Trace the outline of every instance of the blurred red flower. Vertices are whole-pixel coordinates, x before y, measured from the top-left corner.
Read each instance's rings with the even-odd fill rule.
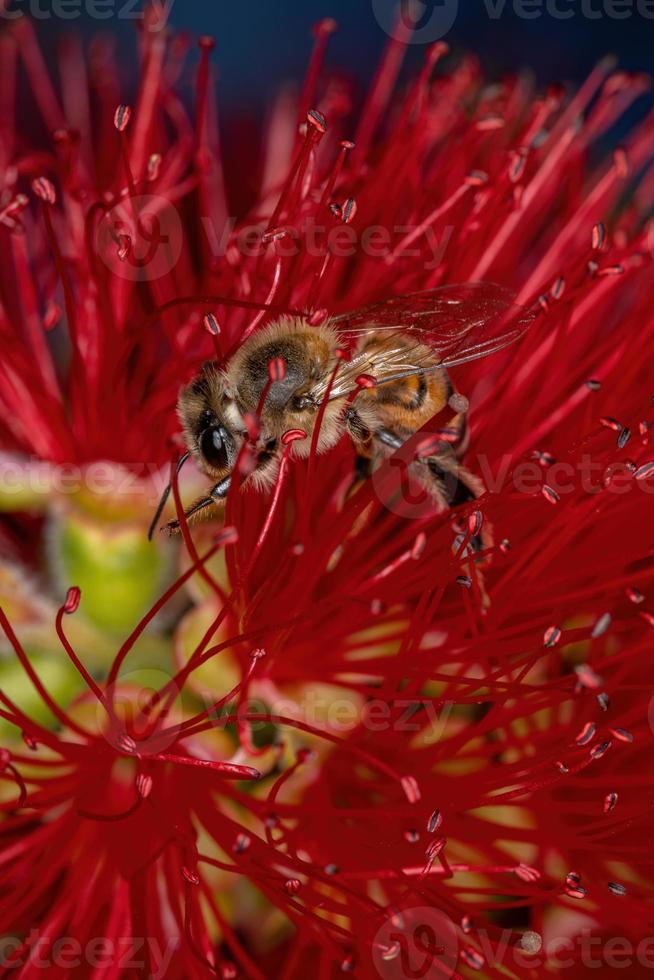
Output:
[[[513,288],[519,303],[541,310],[529,332],[507,351],[452,372],[470,404],[471,440],[466,463],[488,487],[481,499],[446,513],[410,505],[390,463],[352,493],[353,450],[345,441],[328,454],[283,467],[273,494],[230,493],[223,528],[184,529],[185,570],[123,645],[106,678],[88,674],[62,630],[81,600],[72,590],[57,620],[61,643],[89,689],[69,706],[53,703],[3,613],[3,630],[54,720],[50,725],[28,717],[5,691],[0,715],[23,733],[27,751],[9,743],[0,760],[6,789],[2,828],[3,956],[18,976],[106,976],[132,976],[131,956],[149,974],[172,976],[362,976],[548,976],[566,956],[579,975],[619,936],[630,948],[632,976],[646,969],[651,921],[650,676],[654,575],[649,534],[654,457],[648,443],[653,408],[645,369],[654,351],[649,161],[654,119],[647,117],[610,158],[591,163],[614,123],[644,89],[644,81],[600,65],[578,92],[535,94],[524,77],[489,86],[471,56],[442,71],[445,46],[435,45],[408,91],[395,92],[404,43],[393,39],[363,109],[352,144],[349,96],[342,80],[322,77],[319,61],[333,22],[319,24],[312,66],[297,105],[279,96],[258,159],[234,154],[244,186],[259,181],[253,209],[232,219],[221,163],[208,40],[202,40],[194,108],[189,115],[178,89],[187,72],[188,39],[142,31],[142,80],[132,108],[122,103],[121,74],[107,39],[94,42],[87,61],[75,40],[61,50],[61,91],[52,86],[28,20],[1,40],[7,79],[19,58],[50,139],[31,133],[7,105],[0,146],[5,174],[0,221],[0,427],[4,449],[28,461],[163,465],[171,456],[178,388],[208,356],[224,360],[244,338],[283,311],[323,317],[394,294],[483,279]],[[140,703],[119,680],[143,630],[190,579],[199,579],[210,622],[170,683]],[[185,699],[197,673],[228,653],[239,665],[239,679],[202,709]],[[494,528],[481,580],[468,545],[483,525]]]

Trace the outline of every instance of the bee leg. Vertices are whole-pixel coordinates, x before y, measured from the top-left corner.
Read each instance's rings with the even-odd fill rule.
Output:
[[[404,442],[398,435],[387,429],[381,428],[376,430],[375,435],[377,439],[385,445],[395,450],[400,449]]]
[[[358,412],[350,405],[344,412],[344,420],[350,436],[357,447],[369,447],[372,440],[372,434],[370,429],[362,419]]]
[[[255,465],[244,481],[244,488],[252,487],[259,491],[265,491],[271,489],[275,484],[279,470],[281,456],[277,440],[270,440],[262,450],[258,452]]]
[[[403,471],[409,470],[423,485],[429,494],[443,511],[450,503],[443,477],[446,475],[437,465],[430,467],[431,459],[425,459],[411,460],[391,459],[391,465],[399,465]],[[380,428],[375,430],[374,436],[377,440],[389,449],[395,452],[401,449],[406,440],[390,429]],[[425,469],[428,469],[429,475],[425,479]],[[388,458],[388,453],[382,454]]]
[[[154,531],[166,504],[171,491],[171,483],[169,482],[164,490],[148,530],[147,538],[151,542]],[[187,451],[181,456],[176,465],[176,471],[178,475],[182,467],[189,457],[191,453]]]
[[[467,503],[478,498],[486,490],[482,482],[459,463],[455,455],[451,456],[432,456],[416,461],[423,475],[423,481],[427,488],[440,504],[449,507]],[[391,430],[381,428],[375,431],[375,437],[386,446],[396,451],[402,447],[404,440]],[[481,551],[488,543],[483,534],[473,537],[470,544],[473,551]],[[429,473],[428,479],[424,480],[425,468]]]
[[[426,468],[430,475],[430,481],[438,484],[438,499],[443,498],[448,507],[475,499],[484,492],[483,483],[462,467],[454,456],[451,460],[445,456],[430,456],[415,461],[422,469]],[[375,431],[376,438],[385,445],[396,451],[402,447],[404,440],[391,430],[381,428]]]
[[[359,483],[368,479],[372,475],[373,465],[372,434],[368,426],[364,423],[356,410],[350,406],[346,410],[344,416],[347,429],[357,452],[355,464],[353,483],[348,493],[352,493]]]
[[[459,463],[457,459],[432,457],[425,461],[427,469],[444,489],[450,507],[469,503],[479,498],[486,491],[482,481]],[[472,559],[470,566],[470,574],[475,576],[481,598],[482,612],[486,612],[490,606],[490,599],[485,586],[484,566],[488,564],[488,558],[479,554],[492,548],[493,544],[493,530],[491,525],[484,523],[481,530],[471,536],[466,552]]]
[[[371,476],[373,468],[373,462],[371,457],[357,454],[355,462],[355,483],[359,481],[363,481],[367,479]]]
[[[227,495],[231,482],[231,475],[228,475],[211,488],[207,496],[198,500],[187,510],[183,513],[186,519],[190,519],[206,508],[224,499]],[[175,519],[166,524],[162,529],[171,534],[179,532],[180,528],[179,521]]]

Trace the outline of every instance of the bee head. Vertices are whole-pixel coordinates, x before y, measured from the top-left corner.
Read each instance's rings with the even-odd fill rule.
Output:
[[[208,362],[194,379],[182,389],[178,402],[178,415],[181,421],[187,446],[200,468],[213,477],[220,479],[232,470],[243,440],[242,421],[233,401],[228,392],[225,377],[214,362]]]

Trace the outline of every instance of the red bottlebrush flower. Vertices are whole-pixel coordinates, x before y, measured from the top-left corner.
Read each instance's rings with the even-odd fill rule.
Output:
[[[654,120],[647,118],[597,170],[588,163],[595,145],[643,88],[643,81],[601,65],[569,100],[557,89],[535,100],[521,77],[488,88],[473,57],[441,72],[439,44],[408,92],[392,94],[403,43],[394,39],[356,126],[343,87],[321,77],[320,58],[333,22],[322,25],[299,107],[277,106],[261,160],[237,160],[246,183],[262,173],[253,210],[230,221],[211,86],[210,43],[202,39],[195,110],[189,115],[174,87],[187,41],[144,30],[142,83],[129,111],[107,42],[96,41],[88,67],[75,41],[63,50],[62,92],[45,73],[28,20],[2,43],[21,58],[53,143],[32,145],[19,115],[3,128],[4,183],[0,214],[0,436],[9,461],[24,475],[14,507],[4,486],[1,504],[36,543],[25,555],[9,526],[5,535],[23,560],[45,560],[63,593],[61,554],[94,573],[70,590],[56,617],[57,647],[34,641],[32,581],[0,567],[3,634],[38,703],[29,711],[9,684],[2,694],[2,912],[5,965],[27,979],[45,963],[53,976],[130,976],[135,969],[169,977],[354,975],[387,978],[423,968],[424,976],[546,976],[565,959],[586,969],[588,947],[609,969],[612,937],[628,943],[634,969],[648,966],[652,875],[648,786],[652,733],[649,687],[654,571],[648,535],[654,467],[648,439],[653,407],[643,368],[654,351],[649,158]],[[223,365],[247,338],[279,316],[304,317],[313,326],[386,297],[478,280],[500,283],[537,314],[529,330],[508,349],[451,370],[457,393],[410,445],[410,462],[457,441],[456,416],[469,410],[470,438],[464,459],[480,497],[443,510],[405,479],[409,463],[396,451],[366,481],[354,481],[354,450],[346,438],[324,455],[301,427],[285,432],[275,486],[261,493],[239,487],[260,427],[254,414],[221,521],[190,528],[184,517],[188,480],[173,451],[177,391],[209,357]],[[106,639],[137,581],[161,587],[143,536],[117,547],[125,500],[114,486],[110,501],[88,486],[88,467],[104,459],[130,470],[169,465],[182,540],[180,574],[120,643],[113,662],[90,668],[67,633],[94,607],[94,633],[82,635],[87,649]],[[71,462],[80,467],[83,522],[49,537],[24,514],[39,509],[59,532],[69,493],[50,487]],[[65,659],[85,688],[56,699],[39,671]],[[40,509],[28,481],[47,464],[50,481]],[[273,359],[265,383],[286,381],[289,365]],[[375,391],[375,377],[363,372],[356,391]],[[352,352],[339,345],[339,370]]]

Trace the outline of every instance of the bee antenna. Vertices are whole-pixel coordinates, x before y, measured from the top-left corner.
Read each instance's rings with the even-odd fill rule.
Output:
[[[165,488],[162,495],[151,523],[148,530],[147,539],[151,541],[156,527],[166,504],[173,485],[169,482]],[[178,474],[184,464],[190,456],[190,452],[186,451],[180,458],[176,465],[176,473]]]

